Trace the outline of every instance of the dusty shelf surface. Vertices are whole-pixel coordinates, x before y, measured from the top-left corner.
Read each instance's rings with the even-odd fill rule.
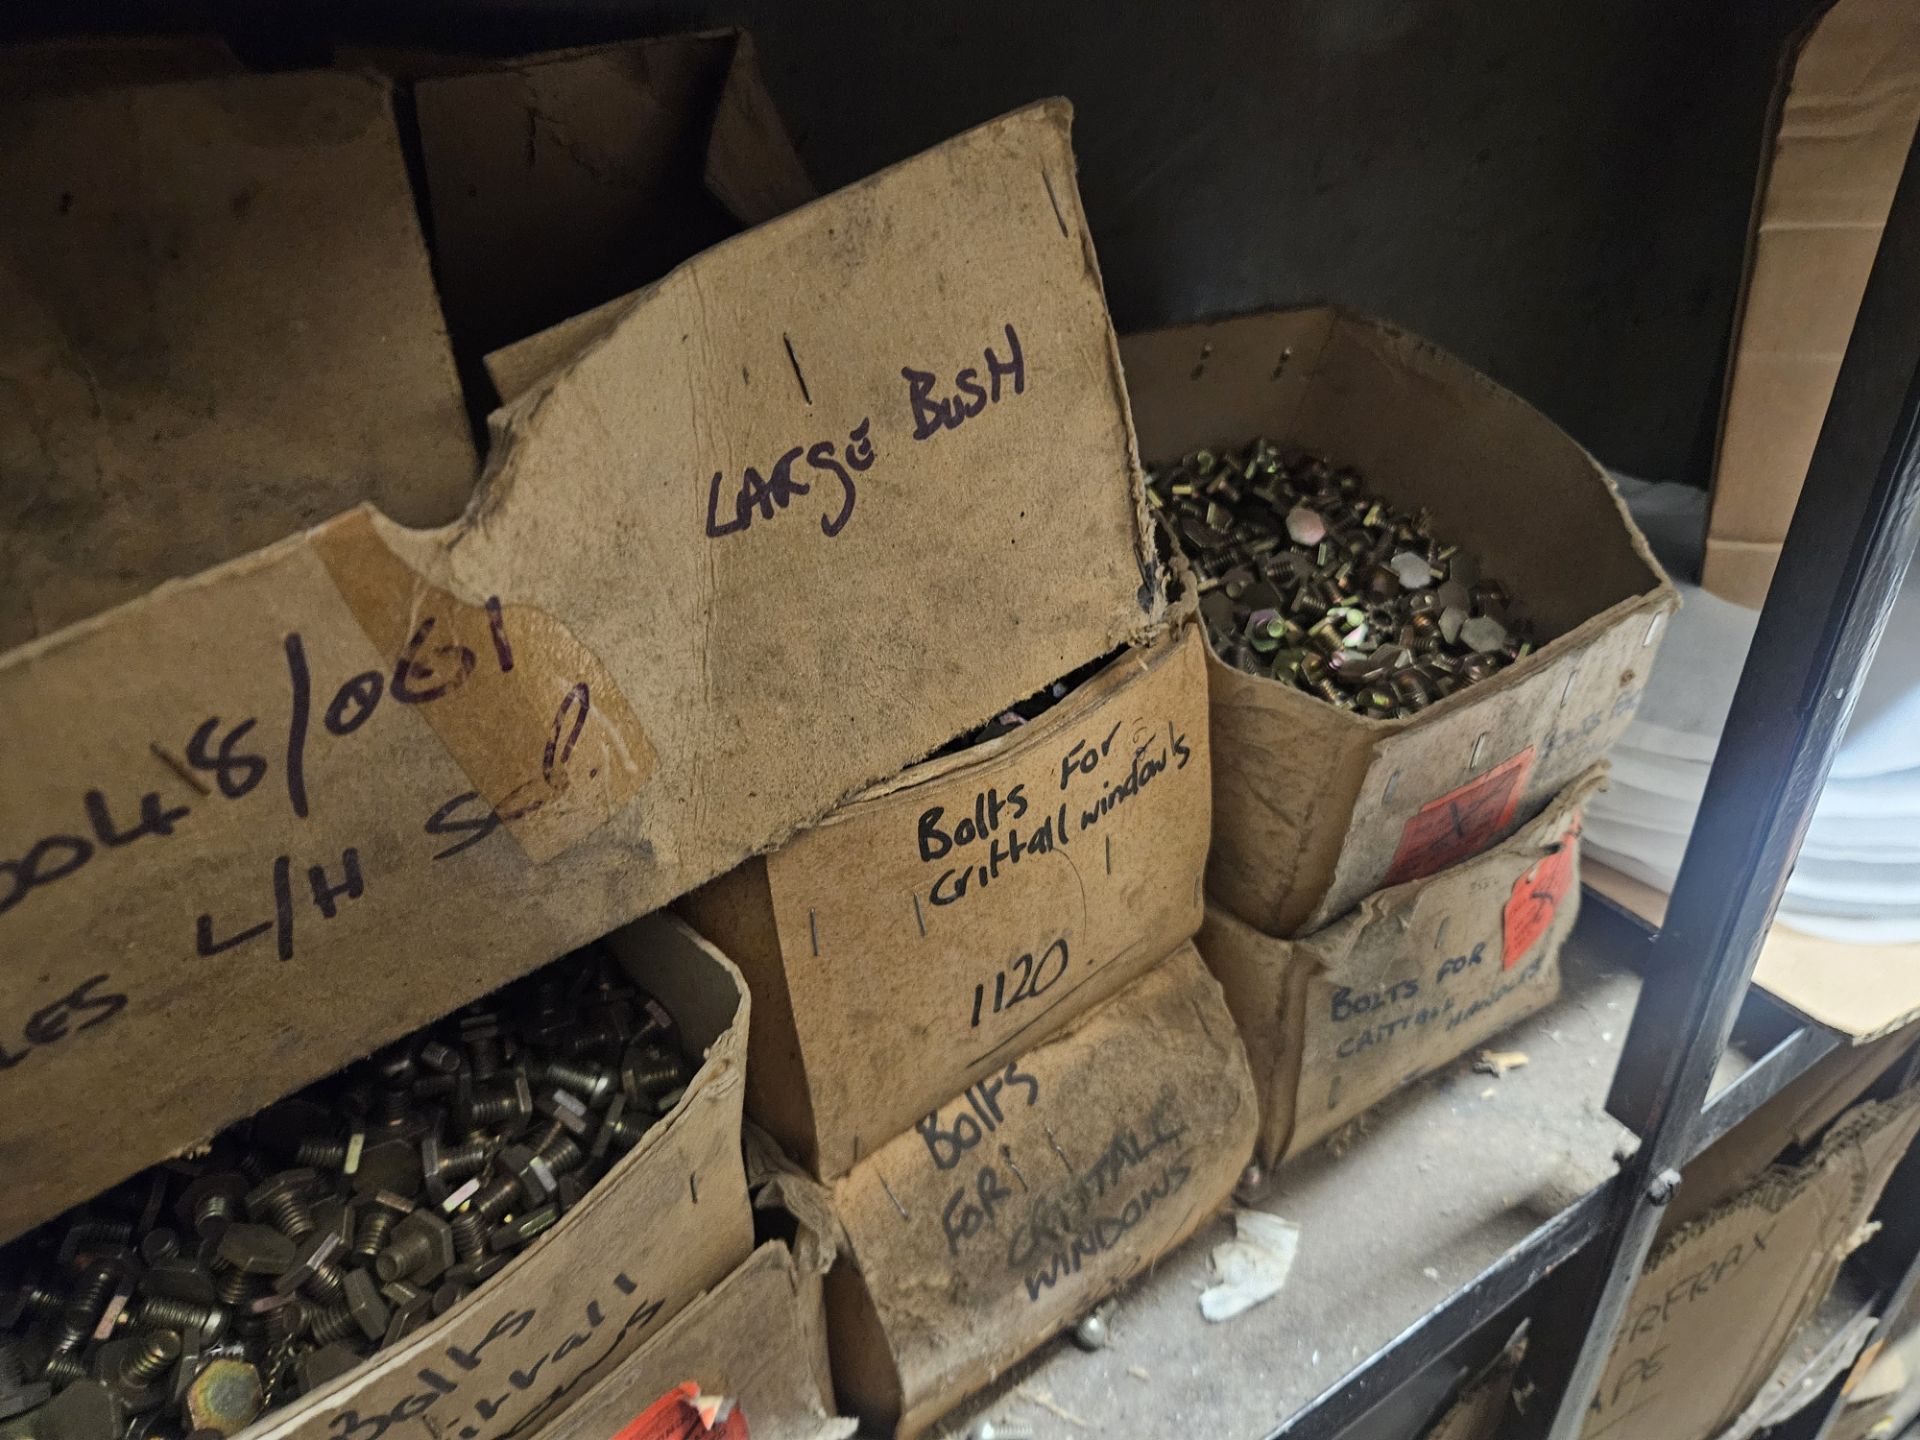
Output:
[[[1273,1176],[1253,1204],[1300,1226],[1299,1249],[1286,1287],[1278,1296],[1227,1322],[1211,1324],[1200,1316],[1198,1296],[1211,1281],[1210,1250],[1233,1233],[1224,1215],[1126,1289],[1107,1311],[1110,1347],[1086,1354],[1060,1338],[944,1419],[932,1435],[958,1440],[982,1417],[1042,1440],[1191,1434],[1196,1420],[1221,1440],[1258,1440],[1614,1170],[1615,1156],[1633,1141],[1603,1107],[1637,994],[1637,977],[1604,967],[1592,929],[1583,921],[1564,951],[1565,985],[1557,1003],[1494,1041],[1498,1050],[1526,1052],[1528,1063],[1497,1078],[1474,1071],[1470,1055],[1367,1116],[1338,1157],[1323,1147]]]

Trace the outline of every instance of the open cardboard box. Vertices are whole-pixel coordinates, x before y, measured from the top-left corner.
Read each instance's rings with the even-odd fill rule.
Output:
[[[341,69],[252,73],[215,43],[124,41],[35,46],[0,57],[9,141],[0,169],[14,200],[1,220],[0,449],[16,499],[0,532],[0,648],[19,644],[369,502],[400,524],[429,527],[454,519],[474,489],[475,455],[468,419],[492,405],[479,355],[635,288],[727,236],[803,203],[812,194],[760,81],[747,36],[711,31],[510,60],[396,54],[341,56]],[[417,157],[426,187],[415,197],[408,158]]]
[[[0,971],[0,1044],[16,1099],[0,1148],[2,1239],[464,1002],[709,880],[1079,664],[1160,632],[1167,605],[1147,530],[1117,357],[1074,179],[1065,104],[1024,109],[709,251],[621,305],[603,333],[496,417],[492,462],[464,517],[438,530],[410,530],[367,506],[0,656],[0,953],[27,959]],[[995,365],[1000,393],[974,408],[954,391]]]
[[[1450,1063],[1559,996],[1559,952],[1579,913],[1579,807],[1601,780],[1597,766],[1504,843],[1435,875],[1379,891],[1327,928],[1289,942],[1266,936],[1215,903],[1196,943],[1221,984],[1247,1047],[1261,1099],[1260,1159],[1270,1167],[1305,1151],[1404,1086]]]
[[[1543,643],[1530,657],[1407,718],[1382,721],[1339,710],[1304,692],[1209,659],[1214,759],[1214,833],[1207,888],[1232,913],[1267,935],[1288,936],[1319,928],[1377,889],[1432,874],[1509,836],[1612,746],[1629,722],[1649,673],[1663,621],[1678,599],[1598,463],[1526,403],[1432,345],[1379,321],[1320,307],[1245,315],[1125,337],[1120,347],[1142,456],[1157,464],[1204,446],[1236,446],[1257,435],[1358,468],[1371,491],[1400,506],[1431,512],[1436,534],[1477,554],[1486,575],[1503,580]]]
[[[1121,654],[1037,719],[993,740],[918,764],[838,807],[820,824],[685,898],[680,910],[741,965],[757,998],[748,1072],[748,1112],[817,1177],[835,1179],[940,1104],[1110,996],[1197,931],[1202,918],[1209,798],[1204,640],[1191,624],[1173,636]]]
[[[739,1144],[749,998],[740,974],[718,951],[669,914],[644,917],[603,941],[628,973],[671,1012],[692,1074],[679,1101],[578,1202],[496,1274],[450,1310],[328,1385],[265,1414],[240,1433],[247,1440],[320,1440],[410,1424],[453,1437],[468,1429],[487,1434],[528,1433],[552,1419],[747,1257],[753,1245],[753,1224]]]

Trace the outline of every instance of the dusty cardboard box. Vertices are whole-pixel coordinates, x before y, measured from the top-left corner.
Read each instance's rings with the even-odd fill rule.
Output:
[[[1763,603],[1823,420],[1920,112],[1920,12],[1904,0],[1837,0],[1806,37],[1777,95],[1750,226],[1744,284],[1721,418],[1702,583],[1716,595],[1753,607]]]
[[[272,1408],[242,1432],[251,1440],[314,1440],[415,1423],[432,1433],[517,1433],[557,1415],[621,1360],[746,1258],[753,1245],[753,1225],[740,1149],[748,996],[741,975],[718,951],[669,914],[645,917],[605,938],[601,947],[669,1013],[692,1074],[675,1104],[546,1231],[455,1307],[312,1394]]]
[[[672,1392],[691,1383],[701,1396],[729,1399],[753,1440],[841,1440],[855,1431],[854,1422],[836,1418],[814,1356],[826,1344],[819,1277],[801,1274],[784,1243],[763,1244],[731,1275],[697,1299],[570,1407],[562,1418],[538,1433],[541,1440],[611,1440],[636,1418],[675,1398]]]
[[[1357,467],[1374,493],[1399,506],[1432,512],[1435,534],[1476,553],[1487,575],[1500,577],[1544,644],[1535,654],[1405,720],[1380,721],[1339,710],[1287,685],[1209,660],[1213,737],[1214,833],[1207,888],[1230,911],[1268,935],[1288,936],[1318,928],[1376,890],[1433,873],[1506,837],[1611,747],[1629,721],[1649,673],[1662,620],[1678,600],[1598,464],[1563,432],[1519,399],[1434,346],[1378,321],[1324,307],[1253,314],[1131,336],[1121,346],[1141,454],[1152,463],[1174,459],[1203,446],[1237,445],[1255,435]]]
[[[489,474],[466,517],[441,531],[409,531],[367,507],[0,657],[0,952],[33,958],[0,974],[0,1040],[10,1083],[33,1094],[0,1138],[0,1237],[8,1236],[474,997],[710,879],[1080,663],[1158,632],[1167,606],[1145,527],[1116,352],[1073,180],[1066,105],[1021,110],[706,253],[625,304],[604,335],[500,415]],[[992,371],[999,395],[971,405],[953,390]]]
[[[252,74],[215,43],[114,42],[37,47],[2,58],[11,141],[0,168],[19,200],[0,221],[0,378],[0,452],[16,494],[0,531],[0,647],[20,643],[369,502],[396,521],[419,527],[453,520],[473,491],[475,462],[467,409],[491,403],[479,356],[656,277],[725,236],[803,203],[812,192],[761,83],[749,38],[735,31],[640,40],[505,62],[413,54],[345,55],[341,70]],[[406,163],[417,152],[433,203],[431,270]]]
[[[1909,1092],[1894,1100],[1861,1105],[1837,1122],[1813,1156],[1796,1166],[1774,1168],[1705,1214],[1668,1231],[1656,1244],[1628,1306],[1582,1434],[1588,1440],[1694,1440],[1716,1433],[1741,1412],[1771,1374],[1795,1332],[1827,1294],[1845,1258],[1859,1242],[1883,1187],[1920,1128],[1920,1093]]]
[[[1075,1024],[920,1120],[827,1188],[792,1178],[796,1214],[827,1213],[840,1250],[826,1285],[829,1342],[839,1400],[871,1427],[911,1440],[961,1397],[995,1376],[1184,1240],[1225,1199],[1244,1168],[1255,1131],[1255,1097],[1243,1052],[1219,990],[1190,944]]]
[[[813,189],[763,86],[751,37],[742,31],[713,31],[636,40],[490,62],[411,55],[370,56],[385,68],[410,73],[439,285],[449,327],[461,346],[477,356],[501,348],[641,287],[747,224],[759,224],[814,199]]]
[[[0,59],[7,144],[0,148],[0,177],[10,198],[0,220],[0,448],[8,488],[0,535],[0,646],[15,645],[272,542],[366,500],[405,525],[448,522],[471,492],[476,457],[409,182],[391,88],[376,76],[346,73],[248,74],[214,49],[37,47]]]
[[[1272,939],[1212,903],[1197,943],[1221,984],[1247,1046],[1262,1103],[1259,1157],[1270,1166],[1308,1149],[1406,1084],[1439,1068],[1555,999],[1560,989],[1559,950],[1578,913],[1579,807],[1601,780],[1598,766],[1569,787],[1516,834],[1493,849],[1432,876],[1377,892],[1332,926],[1293,941]]]
[[[821,824],[686,898],[681,910],[743,967],[757,1000],[748,1072],[749,1113],[817,1176],[831,1180],[936,1107],[1117,990],[1199,929],[1208,831],[1205,642],[1192,624],[1148,648],[1127,651],[1034,721],[965,751],[922,763],[838,808]]]

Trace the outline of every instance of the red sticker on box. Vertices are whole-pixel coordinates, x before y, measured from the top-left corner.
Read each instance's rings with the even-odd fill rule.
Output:
[[[1429,876],[1475,854],[1497,838],[1513,816],[1534,758],[1535,748],[1530,746],[1470,782],[1427,803],[1406,822],[1400,843],[1384,884],[1390,886]]]
[[[663,1395],[618,1433],[612,1440],[750,1440],[744,1412],[727,1399],[703,1394],[695,1382],[684,1382]]]
[[[1560,904],[1573,887],[1575,852],[1581,826],[1577,818],[1564,834],[1553,852],[1539,860],[1516,880],[1503,910],[1503,969],[1510,969],[1550,930]]]

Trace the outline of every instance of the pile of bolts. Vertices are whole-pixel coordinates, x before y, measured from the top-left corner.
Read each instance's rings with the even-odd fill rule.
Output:
[[[157,1166],[0,1251],[0,1433],[44,1440],[153,1440],[233,1434],[268,1410],[324,1385],[458,1304],[564,1214],[681,1099],[689,1074],[673,1017],[599,947],[586,948],[231,1129],[195,1155]]]
[[[1411,715],[1466,685],[1485,680],[1532,650],[1527,628],[1500,582],[1481,577],[1474,558],[1432,534],[1428,515],[1408,513],[1366,493],[1360,474],[1310,455],[1287,459],[1270,441],[1256,438],[1239,452],[1197,451],[1149,473],[1149,498],[1198,575],[1202,616],[1215,652],[1223,661],[1251,674],[1273,678],[1369,718],[1390,719]]]

